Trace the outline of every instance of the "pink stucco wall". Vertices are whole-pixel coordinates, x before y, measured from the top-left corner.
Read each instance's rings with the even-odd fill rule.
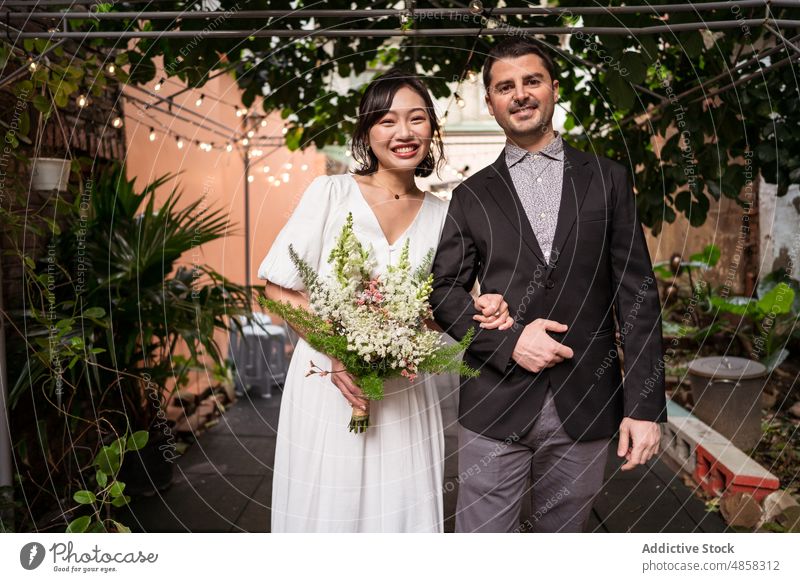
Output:
[[[229,219],[228,233],[220,240],[207,244],[184,256],[184,263],[188,265],[197,262],[211,266],[234,282],[245,284],[245,271],[249,270],[252,284],[263,284],[256,276],[258,266],[305,189],[314,177],[325,173],[325,157],[313,148],[300,152],[291,152],[285,147],[261,147],[266,157],[254,163],[251,169],[253,180],[250,184],[250,265],[245,264],[244,201],[245,183],[243,155],[236,149],[229,153],[222,149],[204,152],[193,141],[225,143],[225,138],[165,113],[149,110],[144,112],[129,100],[124,103],[128,179],[135,179],[137,187],[141,188],[164,174],[180,174],[159,190],[159,196],[166,196],[173,187],[182,190],[184,202],[205,198],[205,206],[224,209]],[[231,76],[221,76],[212,80],[200,91],[188,91],[174,99],[173,113],[212,127],[212,120],[223,125],[219,132],[232,134],[242,127],[242,119],[236,115],[234,104],[240,106],[238,87]],[[271,115],[265,128],[259,126],[257,136],[282,137],[283,122],[278,115]],[[169,80],[156,95],[165,96],[182,89],[182,82]],[[288,173],[289,182],[273,187],[267,180],[268,174],[279,178]],[[156,100],[131,87],[124,91],[132,96],[150,102]],[[167,131],[184,136],[184,149],[178,149],[175,136],[165,135]],[[201,113],[202,119],[180,111],[180,107]],[[202,92],[205,97],[200,107],[194,104]],[[227,344],[226,338],[222,335],[216,338],[222,346]],[[250,110],[259,113],[263,112],[257,102]],[[156,141],[149,140],[151,128],[155,129]],[[152,92],[155,80],[145,88]],[[270,166],[269,174],[263,171],[263,166]],[[290,170],[284,166],[288,163],[293,164]]]

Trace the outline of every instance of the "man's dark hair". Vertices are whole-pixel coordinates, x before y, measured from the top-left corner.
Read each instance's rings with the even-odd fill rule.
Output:
[[[352,137],[352,155],[360,167],[354,171],[359,175],[367,175],[375,173],[378,169],[378,160],[368,143],[369,131],[390,109],[392,102],[397,91],[403,87],[408,87],[419,95],[423,99],[432,130],[432,138],[428,154],[415,169],[415,176],[428,177],[441,163],[443,149],[439,125],[434,108],[434,104],[426,87],[417,76],[398,68],[394,68],[373,80],[366,88],[359,105],[357,122]]]
[[[483,80],[485,88],[488,92],[491,82],[491,70],[494,63],[498,60],[508,58],[515,58],[530,54],[537,55],[542,59],[543,63],[551,78],[551,82],[556,80],[554,63],[547,51],[530,40],[518,37],[509,37],[491,48],[484,63],[483,70]]]

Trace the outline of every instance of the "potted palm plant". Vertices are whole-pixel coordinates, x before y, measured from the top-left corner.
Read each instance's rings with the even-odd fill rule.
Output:
[[[125,176],[124,166],[115,165],[93,177],[91,183],[77,186],[86,196],[77,196],[72,206],[71,226],[60,231],[53,240],[54,255],[26,265],[33,285],[30,316],[38,325],[28,325],[26,341],[29,347],[10,394],[11,405],[24,407],[28,396],[41,397],[42,402],[56,407],[53,416],[63,419],[55,430],[68,431],[78,444],[72,446],[78,451],[86,450],[88,462],[75,465],[91,466],[91,451],[114,442],[121,434],[148,431],[147,445],[127,456],[120,477],[129,495],[169,487],[175,448],[165,410],[182,371],[173,369],[174,354],[184,352],[187,366],[224,365],[224,357],[214,337],[216,331],[229,332],[232,325],[240,328],[239,316],[251,317],[251,290],[232,282],[207,265],[181,266],[178,261],[193,249],[227,234],[228,222],[222,211],[205,208],[200,200],[184,204],[178,191],[172,189],[157,208],[155,191],[175,177],[167,174],[139,190]],[[100,441],[86,442],[94,435],[100,435]],[[48,431],[43,423],[36,429]],[[48,286],[56,290],[53,298]]]

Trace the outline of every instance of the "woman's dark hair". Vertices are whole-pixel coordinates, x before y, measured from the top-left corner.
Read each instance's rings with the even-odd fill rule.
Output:
[[[531,54],[539,56],[543,62],[544,66],[551,78],[551,82],[556,79],[556,74],[554,62],[548,52],[544,49],[530,40],[523,38],[513,37],[504,40],[491,48],[484,63],[483,70],[483,78],[484,86],[488,92],[491,82],[491,70],[494,63],[498,60],[509,58],[515,58]]]
[[[432,138],[428,154],[417,167],[415,171],[416,176],[425,177],[437,170],[442,160],[443,148],[439,125],[432,100],[427,89],[417,76],[398,68],[394,68],[375,78],[366,88],[359,104],[357,122],[352,138],[352,155],[360,167],[354,171],[359,175],[367,175],[375,173],[378,169],[378,160],[368,143],[369,131],[390,109],[395,95],[401,87],[407,87],[414,91],[423,99],[432,130]]]

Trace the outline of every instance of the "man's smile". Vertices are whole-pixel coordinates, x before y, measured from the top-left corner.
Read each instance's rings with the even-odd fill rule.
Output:
[[[520,107],[516,108],[510,110],[511,115],[517,117],[527,117],[533,114],[536,109],[538,109],[538,105],[531,104],[527,104]]]

